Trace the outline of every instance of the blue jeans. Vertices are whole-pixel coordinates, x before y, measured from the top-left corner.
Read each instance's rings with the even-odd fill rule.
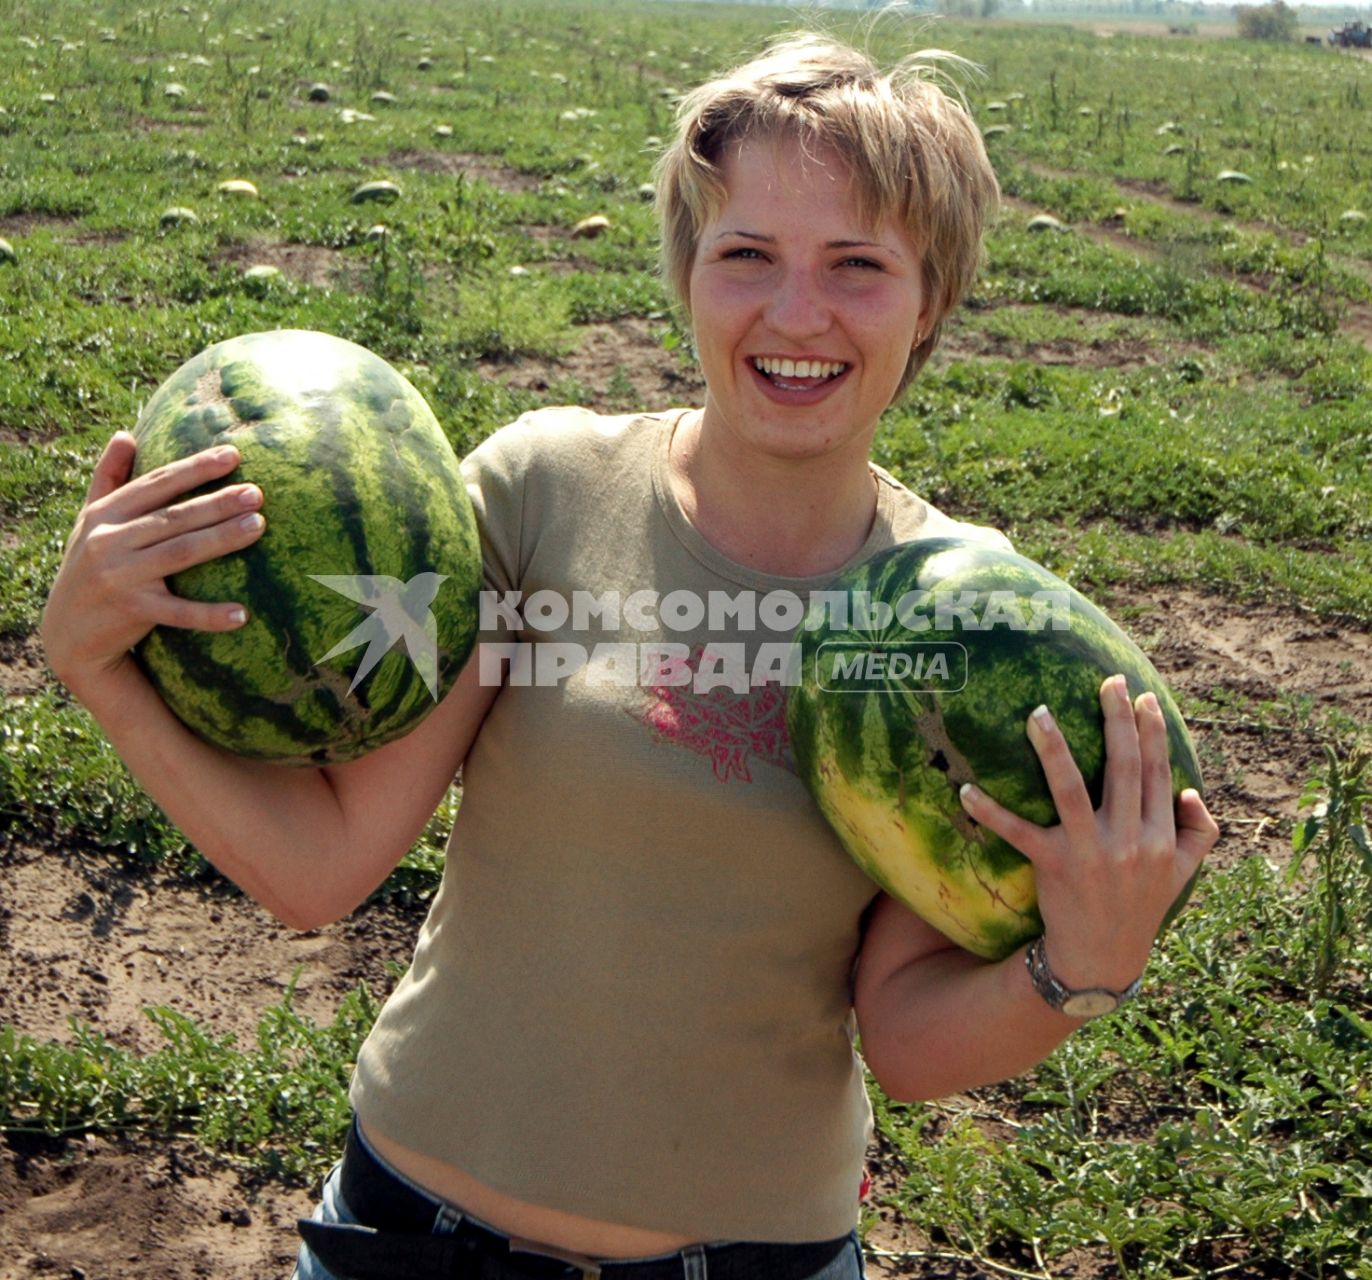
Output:
[[[807,1280],[864,1280],[865,1274],[860,1241],[856,1229],[849,1238],[848,1245],[829,1263]],[[357,1221],[339,1191],[341,1162],[335,1165],[323,1183],[322,1197],[312,1216],[317,1222],[353,1224]],[[338,1280],[302,1242],[292,1280]],[[483,1221],[434,1199],[435,1211],[434,1234],[453,1232],[464,1220],[488,1227]],[[706,1255],[692,1251],[683,1251],[683,1280],[709,1280]],[[393,1176],[413,1189],[427,1193],[379,1157],[358,1130],[358,1134],[371,1155]]]

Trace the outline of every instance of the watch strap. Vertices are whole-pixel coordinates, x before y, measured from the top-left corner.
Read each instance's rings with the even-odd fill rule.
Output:
[[[1142,975],[1121,991],[1099,988],[1072,989],[1065,986],[1053,973],[1046,957],[1045,940],[1041,934],[1030,945],[1025,953],[1025,962],[1033,986],[1052,1008],[1075,1017],[1089,1018],[1112,1012],[1134,997],[1141,988]]]

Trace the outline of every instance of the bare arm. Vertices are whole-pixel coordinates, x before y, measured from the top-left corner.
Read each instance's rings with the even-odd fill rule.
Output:
[[[1046,830],[1024,821],[976,791],[963,796],[970,816],[1006,839],[1033,861],[1048,958],[1057,977],[1069,987],[1121,990],[1142,973],[1163,915],[1219,835],[1198,793],[1189,790],[1173,805],[1165,722],[1152,694],[1131,705],[1121,676],[1101,686],[1107,745],[1107,771],[1101,808],[1093,812],[1085,784],[1056,725],[1031,722],[1029,734],[1045,770],[1062,822]],[[985,961],[955,946],[895,901],[883,898],[875,908],[859,958],[854,996],[865,1060],[888,1095],[901,1100],[925,1100],[1011,1077],[1035,1065],[1082,1023],[1051,1008],[1034,989],[1024,964],[1024,947],[998,963]]]
[[[208,860],[286,924],[310,929],[347,913],[370,893],[413,844],[456,774],[498,689],[479,685],[477,663],[470,662],[442,704],[411,734],[345,766],[294,768],[240,758],[200,740],[170,712],[129,655],[131,647],[156,624],[229,630],[236,626],[234,602],[198,603],[175,598],[165,587],[166,575],[251,543],[262,531],[240,526],[242,514],[262,501],[259,492],[245,505],[239,486],[176,502],[186,491],[232,470],[237,454],[209,451],[130,481],[135,442],[120,432],[103,454],[44,612],[42,635],[52,670],[88,708],[139,782]]]
[[[498,689],[477,684],[479,663],[471,661],[441,704],[410,734],[346,765],[297,768],[241,758],[200,740],[169,711],[153,687],[134,665],[88,690],[82,698],[140,784],[180,830],[215,867],[287,925],[307,931],[347,915],[371,893],[413,845],[452,782]]]
[[[990,963],[956,946],[897,901],[883,895],[874,910],[863,945],[855,997],[865,1062],[888,1096],[901,1101],[929,1100],[1017,1076],[1041,1061],[1081,1023],[1052,1009],[1030,985],[1022,947],[1002,962]]]

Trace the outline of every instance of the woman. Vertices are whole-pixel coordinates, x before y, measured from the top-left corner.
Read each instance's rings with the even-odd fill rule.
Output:
[[[855,1225],[870,1113],[852,1037],[892,1098],[927,1099],[1022,1073],[1081,1024],[1062,994],[1091,988],[1107,1006],[1133,991],[1164,913],[1218,834],[1196,792],[1173,805],[1163,718],[1151,694],[1131,705],[1121,677],[1102,685],[1109,763],[1103,803],[1096,812],[1051,716],[1037,712],[1028,724],[1063,821],[1041,830],[969,790],[967,811],[1034,861],[1046,931],[1042,955],[988,963],[960,950],[869,883],[835,843],[790,768],[777,681],[797,598],[893,542],[941,532],[1001,539],[943,516],[867,461],[880,415],[929,356],[945,318],[970,285],[995,184],[975,127],[915,59],[888,77],[844,45],[800,35],[690,96],[658,175],[666,273],[692,323],[707,388],[704,408],[608,420],[580,410],[542,410],[493,435],[463,463],[482,528],[487,587],[501,603],[453,691],[414,733],[351,764],[296,772],[232,758],[192,737],[164,708],[127,654],[153,624],[230,629],[235,606],[175,600],[162,580],[172,570],[252,543],[262,495],[249,486],[184,500],[187,490],[233,469],[234,453],[209,452],[131,482],[132,437],[119,433],[103,455],[49,602],[43,632],[52,668],[97,717],[136,775],[211,861],[289,925],[313,929],[358,905],[413,843],[460,766],[466,786],[444,878],[407,973],[362,1050],[351,1095],[358,1119],[300,1251],[299,1278],[606,1273],[625,1280],[742,1275],[777,1280],[861,1275]],[[533,593],[568,606],[518,613]]]

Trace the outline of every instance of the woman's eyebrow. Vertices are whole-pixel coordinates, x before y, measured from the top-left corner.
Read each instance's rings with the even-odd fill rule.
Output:
[[[877,248],[893,252],[899,251],[893,246],[877,241],[854,239],[840,239],[826,242],[825,248],[832,249]],[[760,233],[739,229],[728,229],[720,231],[714,238],[716,241],[730,236],[735,236],[768,244],[776,244],[776,237]]]

